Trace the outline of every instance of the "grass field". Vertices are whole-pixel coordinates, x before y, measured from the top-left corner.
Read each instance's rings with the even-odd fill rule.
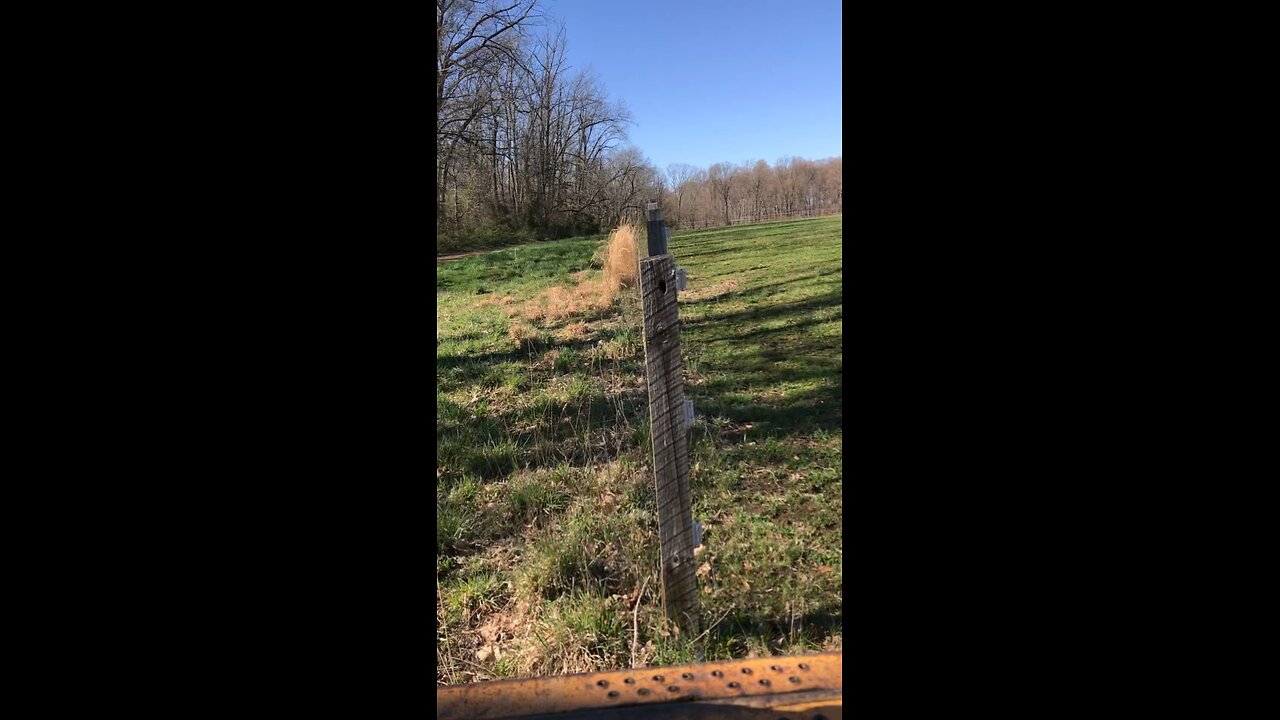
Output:
[[[695,404],[691,479],[695,517],[707,528],[697,561],[703,634],[681,638],[662,622],[656,518],[638,292],[632,287],[609,305],[575,305],[560,291],[601,276],[602,238],[573,239],[528,245],[437,265],[437,681],[447,683],[835,649],[842,645],[842,246],[842,217],[695,231],[672,236],[669,248],[690,279],[679,299],[687,392]],[[538,311],[538,299],[551,297],[551,305]]]

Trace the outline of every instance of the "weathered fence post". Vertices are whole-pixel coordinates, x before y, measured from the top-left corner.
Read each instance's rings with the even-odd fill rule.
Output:
[[[697,591],[693,552],[694,546],[691,496],[689,482],[689,452],[677,299],[677,269],[673,258],[666,250],[666,234],[661,211],[656,202],[648,205],[648,244],[650,257],[640,260],[640,282],[643,304],[646,375],[649,395],[661,555],[662,596],[666,614],[690,637],[698,632]]]

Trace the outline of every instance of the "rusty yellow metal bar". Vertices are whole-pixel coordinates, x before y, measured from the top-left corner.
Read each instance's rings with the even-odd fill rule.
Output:
[[[683,720],[708,720],[712,718],[754,718],[774,720],[839,720],[842,716],[842,652],[759,658],[710,663],[498,681],[437,687],[437,720],[505,720],[513,718],[595,718]]]

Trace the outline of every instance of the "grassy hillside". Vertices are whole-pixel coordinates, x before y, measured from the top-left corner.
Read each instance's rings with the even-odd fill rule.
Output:
[[[680,638],[664,627],[659,600],[657,534],[638,292],[628,288],[612,303],[585,302],[567,290],[597,281],[603,270],[602,238],[560,240],[459,259],[437,266],[437,681],[447,683],[838,648],[842,641],[841,431],[842,219],[835,217],[689,232],[671,237],[670,249],[689,276],[689,289],[679,295],[687,389],[696,409],[691,477],[695,517],[706,526],[698,568],[703,635]]]

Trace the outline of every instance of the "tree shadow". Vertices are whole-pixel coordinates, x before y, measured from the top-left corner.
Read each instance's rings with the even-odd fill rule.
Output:
[[[688,389],[702,415],[729,420],[728,428],[722,428],[723,438],[733,441],[748,433],[754,437],[776,437],[820,431],[838,431],[842,425],[842,338],[838,335],[828,335],[811,332],[814,326],[841,321],[841,312],[830,312],[842,304],[841,293],[834,291],[797,302],[719,313],[689,321],[684,336],[690,344],[706,346],[747,341],[760,347],[729,353],[702,354],[698,358],[698,373],[708,380]],[[779,325],[772,327],[757,327],[766,322]],[[736,331],[743,326],[754,329]]]
[[[694,306],[717,302],[728,297],[743,298],[758,296],[767,297],[775,293],[765,291],[815,280],[819,278],[842,272],[842,266],[834,269],[821,271],[816,273],[799,275],[775,282],[729,290],[703,298],[680,301],[681,306]],[[802,272],[825,266],[827,263],[817,263],[796,269]]]
[[[733,657],[744,657],[749,649],[744,638],[753,637],[766,637],[771,639],[771,648],[781,651],[781,644],[772,639],[782,637],[791,644],[798,640],[804,640],[818,646],[836,630],[842,628],[842,604],[830,600],[817,608],[791,618],[778,618],[757,611],[741,610],[728,614],[713,627],[708,634],[708,647],[728,647]],[[716,619],[704,617],[703,622],[711,622]]]
[[[758,322],[795,316],[803,317],[823,308],[842,305],[842,290],[838,285],[833,290],[819,295],[789,303],[776,303],[763,307],[753,307],[721,313],[709,313],[703,316],[680,321],[682,328],[690,331],[694,335],[689,340],[707,341],[703,329],[722,325],[726,327],[726,334],[718,339],[727,339],[738,336],[732,333],[735,326],[748,321]]]

